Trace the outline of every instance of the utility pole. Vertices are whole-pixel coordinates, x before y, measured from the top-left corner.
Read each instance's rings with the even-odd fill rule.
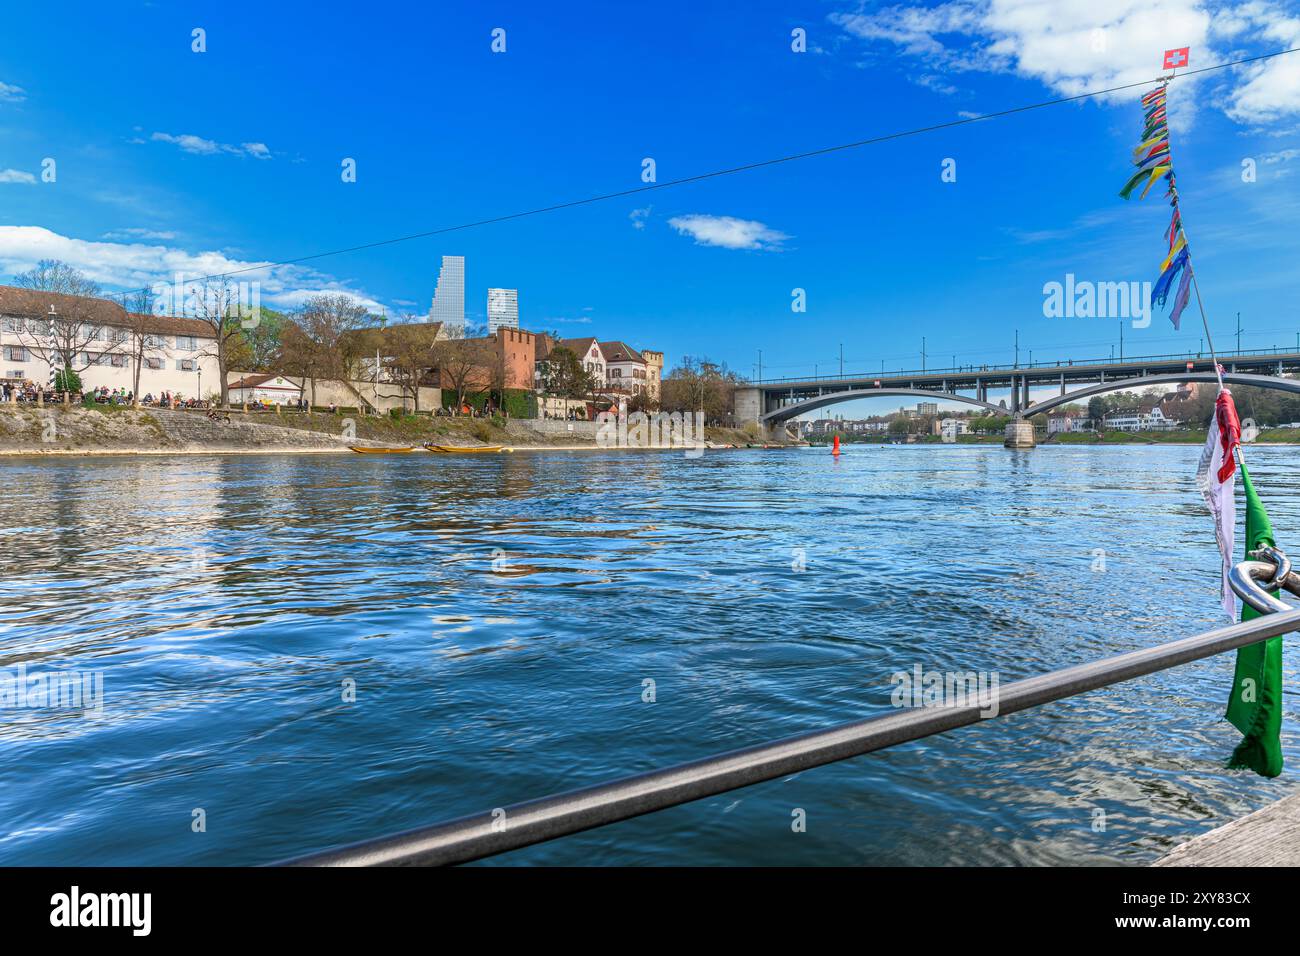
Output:
[[[1237,327],[1236,334],[1237,352],[1241,353],[1241,331],[1242,333],[1240,313],[1238,310],[1237,315]]]
[[[922,344],[921,356],[922,364],[922,372],[926,371],[926,339],[923,335]]]
[[[1014,367],[1018,368],[1019,361],[1018,328],[1015,332],[1015,360]]]
[[[1123,346],[1124,342],[1123,336],[1124,328],[1124,322],[1122,319],[1119,323],[1120,340],[1119,345],[1119,359],[1120,363],[1123,363],[1124,350]]]
[[[757,375],[759,381],[763,380],[762,379],[762,349],[757,349],[758,354]]]
[[[842,379],[844,374],[843,355],[843,346],[841,342],[840,347],[839,365],[840,363],[840,376]]]

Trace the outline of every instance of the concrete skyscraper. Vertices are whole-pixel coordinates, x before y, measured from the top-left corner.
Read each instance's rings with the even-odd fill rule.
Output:
[[[441,266],[429,315],[430,322],[442,322],[449,337],[458,337],[463,334],[465,326],[464,295],[464,256],[443,256]]]
[[[488,334],[493,336],[499,327],[519,329],[518,298],[517,289],[488,288],[487,298]]]

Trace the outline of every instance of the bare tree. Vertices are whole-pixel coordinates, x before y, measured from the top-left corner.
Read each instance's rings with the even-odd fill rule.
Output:
[[[382,358],[390,381],[401,386],[404,395],[409,393],[413,400],[413,409],[417,414],[420,410],[420,389],[429,379],[430,370],[436,363],[435,350],[438,334],[438,327],[427,323],[416,323],[413,316],[407,316],[407,323],[390,326],[383,332],[384,352],[388,353]]]
[[[98,322],[102,321],[107,310],[99,285],[72,266],[58,260],[41,260],[32,270],[14,276],[15,285],[23,288],[69,296],[42,318],[26,321],[20,333],[20,340],[53,368],[69,373],[78,373],[93,364],[88,349],[108,333]],[[69,397],[68,374],[63,374],[61,383],[65,404]],[[117,351],[121,343],[111,342],[101,352]]]
[[[224,276],[205,278],[193,286],[190,293],[188,306],[195,318],[206,326],[215,344],[215,356],[217,360],[220,391],[220,406],[228,406],[228,370],[234,341],[241,331],[239,287]]]
[[[277,369],[303,379],[309,384],[309,405],[316,405],[316,383],[321,371],[321,362],[319,346],[296,321],[286,321],[282,334]]]
[[[463,407],[466,396],[472,392],[476,394],[491,386],[493,368],[498,359],[496,352],[489,341],[479,338],[465,338],[440,341],[434,346],[434,356],[439,373],[439,385],[443,388],[450,388],[456,395],[456,413]]]
[[[126,310],[127,332],[128,338],[126,343],[132,362],[133,385],[132,389],[133,407],[140,408],[140,381],[142,368],[147,361],[163,351],[163,342],[156,333],[157,319],[152,315],[153,293],[143,289],[124,299],[123,305]]]
[[[353,376],[360,359],[370,347],[369,337],[359,334],[371,317],[365,308],[347,295],[337,294],[315,295],[306,300],[295,318],[284,323],[280,341],[279,368],[308,380],[312,405],[316,404],[316,384],[318,380],[338,379],[346,381]]]

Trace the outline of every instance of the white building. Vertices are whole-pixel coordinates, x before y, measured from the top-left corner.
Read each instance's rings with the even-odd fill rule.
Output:
[[[1180,423],[1164,416],[1162,411],[1158,406],[1146,411],[1135,409],[1121,410],[1107,414],[1102,421],[1107,429],[1126,432],[1174,430],[1179,427]]]
[[[940,433],[944,441],[955,441],[957,437],[968,433],[969,429],[967,421],[963,419],[945,418],[940,424]]]
[[[495,335],[498,328],[519,328],[518,294],[517,289],[489,288],[487,294],[488,335]]]
[[[1062,433],[1080,433],[1090,431],[1090,420],[1085,417],[1069,413],[1063,413],[1048,416],[1047,435]]]
[[[140,397],[170,392],[179,398],[209,397],[220,388],[215,340],[209,326],[197,319],[129,314],[120,304],[104,299],[80,297],[0,285],[0,378],[11,384],[29,382],[43,386],[51,382],[51,365],[60,365],[61,346],[74,348],[73,370],[80,376],[85,393],[101,387],[128,392],[133,388],[136,354],[141,355]]]
[[[465,328],[464,297],[465,275],[465,261],[463,256],[443,256],[429,315],[430,322],[439,322],[446,326],[450,336],[459,338]]]
[[[265,404],[287,406],[297,405],[303,397],[304,393],[303,385],[285,377],[272,374],[247,374],[230,383],[228,387],[228,396],[230,404]]]

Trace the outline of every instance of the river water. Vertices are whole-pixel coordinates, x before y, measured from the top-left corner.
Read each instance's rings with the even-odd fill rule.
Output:
[[[996,446],[850,447],[837,463],[823,450],[709,452],[697,460],[675,453],[520,453],[490,456],[200,456],[3,460],[0,671],[97,673],[103,681],[99,716],[52,707],[0,710],[0,864],[248,864],[269,862],[890,710],[895,671],[995,671],[1001,683],[1218,626],[1217,563],[1210,521],[1192,480],[1199,449],[1188,447],[1048,447],[1013,453]],[[1290,769],[1274,782],[1223,767],[1239,736],[1221,717],[1232,669],[1231,655],[493,859],[494,864],[1145,864],[1179,842],[1296,790],[1295,640],[1288,639],[1285,742]],[[1300,535],[1300,450],[1254,447],[1246,455],[1284,548]]]

